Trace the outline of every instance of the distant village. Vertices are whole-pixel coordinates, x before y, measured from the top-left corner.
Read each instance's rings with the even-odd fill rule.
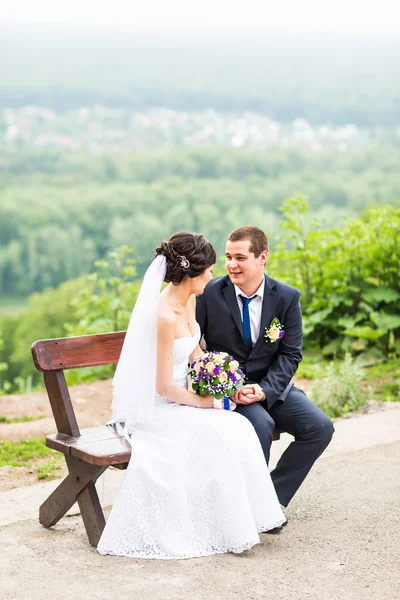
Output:
[[[390,131],[378,128],[362,129],[353,124],[312,126],[306,119],[298,118],[287,124],[279,123],[261,114],[246,112],[239,114],[229,114],[208,110],[201,112],[183,112],[162,108],[155,108],[142,112],[98,106],[59,113],[40,106],[27,106],[19,109],[0,109],[0,147],[13,149],[29,147],[66,150],[83,150],[97,152],[108,150],[126,151],[177,146],[205,146],[220,145],[236,147],[263,148],[274,146],[288,147],[300,144],[316,150],[325,147],[333,146],[343,150],[353,146],[362,146],[375,140],[379,142],[388,140],[400,144],[400,127]]]

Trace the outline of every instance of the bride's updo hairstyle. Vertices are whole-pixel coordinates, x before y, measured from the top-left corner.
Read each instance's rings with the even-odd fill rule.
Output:
[[[179,232],[172,235],[168,241],[162,241],[159,247],[156,248],[155,256],[160,255],[166,256],[166,271],[165,282],[171,282],[176,285],[180,284],[186,277],[193,278],[198,277],[208,268],[216,262],[216,253],[214,248],[211,243],[200,234],[195,234],[184,232]]]

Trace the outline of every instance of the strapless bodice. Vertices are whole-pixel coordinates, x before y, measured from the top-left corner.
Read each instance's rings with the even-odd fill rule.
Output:
[[[199,342],[200,336],[200,329],[198,324],[196,324],[196,333],[192,336],[185,336],[174,340],[173,357],[173,377],[175,382],[182,387],[187,388],[188,365],[189,357]],[[164,403],[168,402],[166,398],[156,393],[156,404]]]

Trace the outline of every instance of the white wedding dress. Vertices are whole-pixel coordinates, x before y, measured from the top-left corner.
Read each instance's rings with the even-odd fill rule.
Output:
[[[131,438],[132,454],[127,470],[98,545],[99,553],[139,558],[176,559],[198,557],[227,552],[241,553],[259,542],[259,534],[283,524],[286,520],[281,510],[269,473],[258,438],[252,425],[245,417],[227,410],[201,409],[172,403],[157,394],[154,421],[150,426],[133,431]],[[199,332],[195,336],[176,339],[174,343],[174,379],[180,386],[187,386],[188,359],[198,342]]]

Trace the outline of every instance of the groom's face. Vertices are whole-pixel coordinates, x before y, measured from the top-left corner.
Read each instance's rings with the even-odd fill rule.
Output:
[[[225,252],[227,272],[232,282],[245,292],[249,290],[252,293],[257,290],[263,279],[264,270],[268,255],[267,251],[262,252],[259,257],[255,257],[254,253],[250,251],[251,242],[247,240],[232,242],[228,240],[226,246]]]

